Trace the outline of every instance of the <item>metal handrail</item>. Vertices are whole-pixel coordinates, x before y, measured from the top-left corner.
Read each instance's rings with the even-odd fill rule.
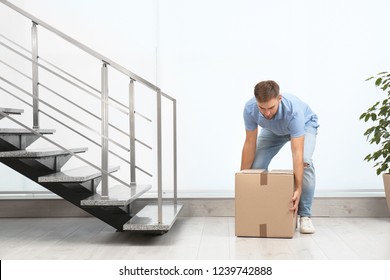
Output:
[[[38,66],[43,68],[49,72],[48,68],[38,63],[38,50],[37,46],[38,39],[37,26],[39,25],[92,56],[101,61],[103,65],[101,70],[102,74],[102,89],[100,93],[102,94],[101,100],[102,108],[102,159],[103,172],[102,181],[103,183],[102,190],[102,196],[108,196],[108,189],[107,180],[108,176],[112,176],[107,171],[108,139],[108,106],[109,100],[107,88],[107,66],[109,66],[130,78],[129,94],[133,95],[133,83],[137,81],[156,92],[157,104],[157,167],[158,201],[158,222],[162,224],[162,140],[161,99],[163,97],[173,102],[173,137],[174,181],[174,203],[177,204],[177,145],[176,140],[177,136],[176,117],[176,100],[172,97],[162,92],[160,88],[139,76],[115,62],[51,26],[9,2],[5,0],[0,0],[0,2],[22,15],[28,18],[32,21],[33,25],[31,29],[32,39],[32,59],[25,57],[32,62],[33,70],[32,80],[33,82],[33,129],[39,128],[39,102],[38,87],[39,83],[38,76]],[[134,131],[130,131],[130,146],[134,147],[135,138]],[[132,165],[131,169],[132,179],[135,172],[135,166]],[[135,112],[133,110],[129,112],[133,118]],[[131,154],[131,160],[135,159],[134,154]],[[55,74],[61,78],[63,78],[61,75]],[[47,140],[47,137],[41,136]],[[129,110],[133,107],[129,106]]]
[[[40,63],[28,57],[0,41],[0,45],[3,46],[16,54],[29,61],[35,65],[38,66],[66,82],[67,82],[95,98],[101,100],[101,98],[94,93],[90,91],[83,88],[72,81],[64,77],[52,70]],[[113,104],[109,101],[106,102],[121,112],[128,115],[128,114],[127,110],[124,110]],[[119,105],[123,106],[125,105],[121,104]],[[126,109],[128,109],[127,106]]]
[[[97,120],[101,120],[101,118],[95,114],[83,108],[79,105],[78,105],[74,102],[64,97],[58,93],[46,86],[42,83],[40,83],[40,86],[51,92],[57,96],[61,98],[70,103],[79,109],[83,111],[97,119]],[[0,59],[0,63],[1,63],[29,80],[32,80],[32,78],[4,61]],[[122,134],[127,137],[131,136],[126,132],[114,125],[110,124],[109,125],[109,126]],[[151,150],[153,149],[151,146],[140,140],[136,138],[135,137],[135,142],[136,142]],[[152,121],[151,119],[136,111],[134,111],[134,114],[139,116],[149,122],[153,122]],[[0,37],[4,37],[1,35],[0,33]],[[4,45],[1,43],[0,41],[0,45]],[[124,106],[123,104],[120,105]]]
[[[79,79],[70,73],[66,71],[55,65],[41,56],[39,56],[39,59],[43,61],[45,63],[57,70],[81,84],[93,91],[99,94],[101,94],[100,90],[99,90],[83,81]],[[27,49],[21,45],[7,37],[1,34],[0,33],[0,37],[6,40],[16,46],[30,55],[32,55],[31,51]],[[127,110],[127,106],[123,104],[119,101],[111,97],[109,97],[110,100],[115,103],[123,107]],[[22,55],[22,54],[11,47],[6,45],[5,44],[0,42],[0,44],[6,47],[10,50],[18,54],[18,55]],[[7,66],[12,68],[17,71],[21,74],[25,76],[27,75],[25,75],[8,64]],[[30,58],[25,57],[25,58],[30,59]],[[1,62],[5,64],[2,60]]]
[[[81,133],[75,129],[67,125],[56,118],[47,113],[43,110],[39,108],[39,112],[43,113],[46,116],[70,130],[84,138],[90,142],[100,147],[102,146],[100,144]],[[33,98],[33,95],[32,95],[23,89],[1,77],[0,76],[0,80],[5,82],[23,93]],[[0,86],[0,90],[1,90],[7,93],[22,102],[31,107],[33,106],[18,96]],[[110,150],[109,152],[126,163],[131,165],[132,163],[116,153]],[[150,177],[154,176],[153,175],[139,166],[135,165],[135,168]],[[97,131],[93,130],[76,120],[75,121],[80,125],[89,129],[100,136],[102,135]],[[54,108],[49,104],[46,104],[54,110],[58,110]],[[38,102],[39,101],[46,103],[46,102],[38,98]],[[148,146],[142,142],[141,143],[151,149],[152,147]],[[64,112],[59,112],[63,115],[67,116]],[[123,147],[126,151],[130,151],[127,148]],[[114,140],[109,139],[110,142]],[[126,185],[129,187],[131,186],[128,184]]]

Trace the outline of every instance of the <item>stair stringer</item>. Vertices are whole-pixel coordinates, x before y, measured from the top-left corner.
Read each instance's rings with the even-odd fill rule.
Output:
[[[22,160],[11,158],[1,158],[0,161],[1,162],[19,173],[47,189],[53,193],[68,201],[74,205],[99,219],[113,227],[119,231],[123,231],[123,225],[132,218],[128,210],[122,207],[106,207],[108,206],[100,207],[86,207],[81,205],[81,201],[89,197],[95,193],[100,178],[93,179],[95,182],[69,183],[42,183],[37,181],[39,177],[51,174],[54,170],[40,164],[34,166],[40,166],[33,168],[34,164],[30,164],[33,160],[29,159],[29,164],[24,163],[26,159]]]

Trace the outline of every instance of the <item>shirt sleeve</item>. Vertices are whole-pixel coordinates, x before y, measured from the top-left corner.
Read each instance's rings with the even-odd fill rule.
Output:
[[[296,113],[292,118],[290,121],[289,125],[290,135],[293,138],[295,138],[303,136],[305,133],[305,121],[303,113]]]
[[[253,116],[254,115],[251,115],[249,111],[247,106],[245,106],[243,113],[244,122],[246,130],[254,130],[256,129],[258,125],[255,120]]]

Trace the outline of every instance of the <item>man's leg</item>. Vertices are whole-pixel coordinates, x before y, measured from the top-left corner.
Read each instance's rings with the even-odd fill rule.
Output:
[[[313,127],[306,127],[305,130],[306,130],[304,144],[304,171],[302,187],[302,193],[299,204],[298,213],[300,215],[301,229],[301,233],[314,233],[314,228],[310,220],[312,203],[314,195],[316,181],[315,174],[315,169],[313,164],[312,157],[315,148],[316,140],[317,129]]]
[[[290,136],[279,136],[266,129],[261,129],[260,133],[257,140],[257,145],[255,157],[254,161],[252,165],[252,169],[268,169],[269,164],[274,156],[278,153],[283,146],[290,140]]]

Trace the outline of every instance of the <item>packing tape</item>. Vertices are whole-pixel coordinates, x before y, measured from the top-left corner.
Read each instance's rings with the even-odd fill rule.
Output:
[[[260,224],[259,227],[259,236],[262,237],[267,237],[267,224]]]
[[[268,184],[267,180],[268,182],[268,173],[266,172],[262,172],[260,175],[260,185],[266,185]]]

